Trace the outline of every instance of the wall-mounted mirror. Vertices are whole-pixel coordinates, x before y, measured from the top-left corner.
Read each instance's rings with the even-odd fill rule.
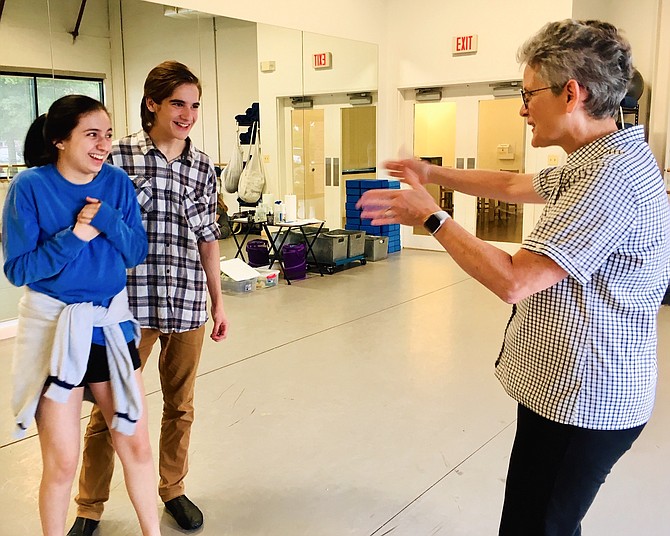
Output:
[[[261,144],[268,191],[278,200],[290,192],[298,197],[303,213],[325,219],[330,228],[344,225],[343,177],[373,173],[376,159],[376,135],[377,45],[198,12],[169,5],[133,0],[5,0],[0,17],[0,75],[17,74],[32,76],[46,75],[53,80],[49,98],[43,98],[45,107],[63,93],[84,91],[81,82],[101,88],[104,100],[111,113],[116,136],[140,129],[139,107],[143,81],[149,69],[164,59],[176,59],[190,66],[200,77],[203,87],[200,119],[191,137],[216,163],[225,164],[231,156],[237,131],[235,119],[256,101],[261,105]],[[23,126],[0,135],[0,195],[22,162],[22,147],[25,130],[39,110],[8,101],[8,84],[0,85],[0,102],[5,120],[5,108],[24,113]],[[16,316],[16,304],[21,293],[0,276],[0,323]],[[293,107],[295,97],[312,97],[311,110]],[[314,56],[325,53],[331,65],[316,65]],[[237,210],[235,194],[225,196],[231,212]],[[13,87],[25,100],[33,102],[37,97]],[[369,102],[355,96],[369,95]]]
[[[276,96],[276,100],[284,111],[284,138],[294,150],[282,153],[291,159],[284,176],[289,178],[286,185],[288,191],[298,196],[298,214],[324,220],[329,228],[343,227],[345,223],[345,202],[346,180],[350,178],[361,178],[375,175],[376,155],[376,101],[377,79],[377,46],[372,44],[310,33],[302,32],[302,69],[303,85],[301,102]]]

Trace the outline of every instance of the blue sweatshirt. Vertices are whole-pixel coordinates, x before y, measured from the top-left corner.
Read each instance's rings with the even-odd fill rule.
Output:
[[[113,297],[126,286],[126,270],[142,262],[147,254],[147,242],[133,185],[125,172],[119,168],[104,164],[99,174],[89,183],[81,185],[68,182],[51,163],[40,168],[31,168],[20,173],[11,181],[3,212],[3,235],[4,271],[9,281],[16,286],[28,285],[33,290],[46,294],[67,304],[86,302],[107,307]],[[80,239],[72,232],[77,216],[86,203],[87,196],[99,199],[103,203],[90,224],[102,233],[88,243]],[[93,342],[100,344],[104,339],[99,328],[94,331]],[[132,340],[132,328],[122,325],[128,341]]]

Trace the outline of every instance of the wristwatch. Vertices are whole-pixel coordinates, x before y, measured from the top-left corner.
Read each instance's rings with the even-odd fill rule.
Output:
[[[446,211],[441,210],[436,212],[432,214],[424,221],[423,226],[431,235],[434,235],[450,217]]]

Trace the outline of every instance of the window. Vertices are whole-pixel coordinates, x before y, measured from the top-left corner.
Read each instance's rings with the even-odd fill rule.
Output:
[[[39,76],[20,74],[0,73],[0,130],[0,178],[13,176],[24,164],[23,147],[25,136],[30,125],[38,115],[46,112],[51,104],[57,99],[68,94],[83,94],[102,101],[103,97],[103,81],[98,79],[93,79]]]

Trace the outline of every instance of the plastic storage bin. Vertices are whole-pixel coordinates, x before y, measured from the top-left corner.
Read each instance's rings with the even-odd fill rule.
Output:
[[[260,275],[257,279],[256,286],[257,289],[261,289],[266,288],[273,287],[277,286],[280,272],[279,270],[271,269],[257,269]]]
[[[373,262],[384,259],[388,257],[388,236],[380,236],[366,235],[365,240],[365,255],[366,259]]]
[[[239,281],[236,281],[225,274],[221,274],[221,287],[223,292],[232,293],[247,293],[255,290],[257,283],[257,277],[252,278]]]
[[[240,259],[235,258],[230,260],[221,259],[220,263],[221,275],[221,285],[222,291],[229,293],[247,293],[255,290],[257,280],[259,273],[254,269]]]

